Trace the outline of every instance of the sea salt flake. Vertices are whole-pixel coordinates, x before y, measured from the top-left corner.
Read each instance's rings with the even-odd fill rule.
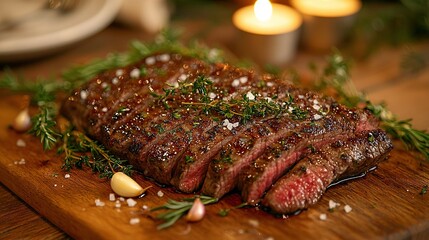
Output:
[[[344,207],[344,211],[347,213],[351,212],[352,210],[352,209],[349,205],[345,205]]]
[[[156,60],[156,58],[152,56],[153,57],[149,57],[145,59],[145,63],[148,65],[152,65],[155,64]]]
[[[105,206],[105,203],[99,199],[95,199],[95,201],[94,201],[96,206],[99,207]]]
[[[248,79],[248,77],[246,76],[242,76],[244,77],[240,77],[239,80],[241,84],[243,84],[247,83]]]
[[[237,123],[233,123],[232,126],[235,128],[239,126],[239,122],[235,122]]]
[[[208,94],[208,95],[211,100],[212,98],[212,100],[216,98],[217,95],[215,93],[211,92]]]
[[[119,200],[122,202],[126,201],[125,200],[125,198],[121,197],[119,197]]]
[[[231,123],[229,121],[228,119],[225,119],[222,124],[224,126],[226,126]]]
[[[116,70],[116,71],[115,75],[118,76],[122,76],[124,73],[125,72],[121,69],[120,69]]]
[[[183,81],[187,79],[187,76],[185,74],[181,74],[178,79],[179,81]]]
[[[142,209],[146,211],[147,210],[150,208],[146,205],[144,205],[143,204]]]
[[[68,179],[72,176],[71,175],[67,173],[67,174],[64,175],[65,180],[66,179]]]
[[[135,79],[140,77],[140,70],[136,68],[134,68],[130,73],[130,77]]]
[[[313,109],[314,109],[318,111],[321,107],[318,105],[313,105]]]
[[[228,130],[232,130],[233,128],[233,124],[232,123],[228,123],[227,126],[226,126]]]
[[[119,83],[119,79],[116,77],[115,76],[112,80],[112,84],[116,85],[117,84]]]
[[[255,100],[255,95],[253,95],[253,93],[249,91],[246,95],[246,97],[250,100]]]
[[[118,200],[116,200],[115,204],[115,208],[121,208],[121,202]]]
[[[314,120],[318,120],[322,118],[322,115],[316,114],[313,116]]]
[[[88,96],[88,92],[84,90],[80,91],[80,96],[82,100],[85,100]]]
[[[232,83],[231,84],[232,87],[237,87],[241,84],[240,83],[239,79],[234,79]]]
[[[109,201],[111,201],[112,202],[116,200],[115,194],[114,193],[110,193],[109,196]]]
[[[26,147],[26,142],[24,140],[20,139],[18,139],[16,143],[17,146],[20,147]]]
[[[298,95],[298,96],[299,99],[303,99],[305,97],[302,95]]]
[[[108,108],[107,107],[103,107],[102,110],[102,112],[107,112],[108,110]]]
[[[159,197],[163,197],[164,195],[164,194],[160,189],[157,193],[158,198]]]
[[[132,225],[135,225],[140,223],[140,219],[138,218],[131,218],[129,223]]]
[[[341,204],[334,202],[336,201],[330,200],[329,201],[329,209],[333,209],[340,205]]]
[[[170,55],[168,54],[161,54],[163,55],[159,55],[158,58],[160,61],[164,62],[168,62],[170,59]]]
[[[126,201],[128,205],[128,207],[132,207],[136,206],[137,202],[131,198],[128,198]]]
[[[323,221],[327,220],[327,215],[323,213],[321,215],[320,213],[319,219]]]
[[[267,86],[269,87],[273,87],[274,85],[274,83],[272,82],[267,82]]]

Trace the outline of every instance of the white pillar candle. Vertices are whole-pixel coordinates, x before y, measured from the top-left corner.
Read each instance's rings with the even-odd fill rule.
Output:
[[[361,2],[358,0],[291,0],[291,5],[295,8],[302,14],[304,21],[302,36],[302,42],[308,49],[321,52],[329,51],[331,48],[340,44],[343,39],[345,34],[351,27],[356,15],[361,8]]]
[[[248,57],[258,63],[263,65],[264,64],[283,65],[292,59],[295,54],[299,35],[299,29],[302,23],[302,19],[298,12],[287,6],[279,4],[272,4],[267,0],[258,0],[254,6],[247,6],[240,9],[235,12],[232,19],[234,25],[238,31],[238,36],[235,43],[237,52],[244,57]]]

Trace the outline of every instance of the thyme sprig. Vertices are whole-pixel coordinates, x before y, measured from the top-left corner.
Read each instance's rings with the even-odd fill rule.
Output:
[[[292,111],[292,118],[297,119],[302,119],[306,117],[306,112],[293,104],[293,99],[290,95],[286,102],[279,102],[276,97],[272,98],[260,98],[250,93],[252,98],[249,97],[248,93],[242,94],[240,98],[233,98],[228,100],[220,99],[212,99],[209,97],[209,93],[215,91],[212,87],[212,81],[206,77],[201,75],[192,80],[188,79],[187,81],[179,82],[178,87],[170,86],[170,88],[164,88],[162,93],[155,93],[153,90],[151,93],[166,109],[170,109],[169,101],[173,101],[176,94],[193,94],[193,101],[182,101],[180,104],[186,107],[190,106],[200,109],[202,113],[208,115],[212,113],[218,114],[228,119],[234,117],[234,116],[239,117],[241,122],[245,123],[255,117],[278,116],[286,112],[287,107],[294,106],[294,111]]]
[[[114,173],[119,171],[131,176],[132,170],[132,166],[127,164],[126,160],[119,158],[108,151],[101,145],[84,134],[76,130],[72,130],[68,129],[63,135],[63,144],[57,150],[57,154],[65,154],[63,167],[62,168],[68,171],[75,167],[81,169],[85,166],[90,167],[94,173],[98,171],[100,178],[111,178]]]
[[[334,52],[328,59],[328,63],[321,78],[316,84],[316,89],[327,92],[332,88],[337,95],[336,97],[341,103],[351,107],[364,107],[372,112],[381,122],[381,127],[393,137],[401,140],[404,145],[409,149],[416,150],[422,154],[429,161],[429,134],[425,131],[412,128],[411,119],[405,120],[398,120],[396,116],[389,111],[384,104],[375,104],[368,100],[364,94],[356,90],[351,80],[349,72],[349,63],[343,58],[339,52]]]
[[[166,210],[166,211],[156,216],[156,218],[164,221],[164,223],[158,225],[157,229],[159,230],[167,228],[171,226],[187,213],[191,208],[195,199],[200,197],[201,202],[205,205],[213,204],[219,201],[220,199],[207,196],[201,196],[196,196],[189,198],[185,198],[180,201],[169,199],[166,204],[156,207],[151,209],[152,212],[160,210]]]

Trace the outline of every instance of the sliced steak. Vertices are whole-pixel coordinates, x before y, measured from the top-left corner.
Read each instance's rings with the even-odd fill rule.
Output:
[[[344,141],[337,141],[327,146],[321,150],[308,156],[302,160],[280,179],[274,185],[267,193],[262,202],[263,205],[268,207],[278,213],[292,213],[300,209],[304,209],[317,202],[330,184],[342,178],[351,176],[350,174],[367,172],[369,167],[385,159],[392,147],[392,143],[383,131],[379,130],[361,132],[350,138]]]
[[[346,108],[329,99],[325,99],[313,93],[307,92],[294,96],[297,106],[300,111],[305,110],[307,114],[306,118],[298,121],[293,120],[294,115],[293,112],[280,118],[275,120],[275,124],[271,127],[268,123],[257,125],[244,133],[239,137],[237,141],[229,143],[223,149],[214,159],[211,163],[202,189],[203,193],[215,197],[221,197],[236,187],[239,173],[248,166],[264,152],[267,161],[273,158],[273,151],[276,154],[285,151],[281,159],[286,159],[290,155],[290,164],[292,164],[303,156],[304,151],[310,144],[317,145],[325,144],[330,141],[334,141],[337,135],[346,134],[352,134],[359,129],[366,129],[368,124],[370,129],[374,129],[377,125],[376,121],[372,126],[368,113],[363,111],[357,111],[353,112]],[[285,170],[288,165],[279,161],[282,165],[274,165],[277,171],[274,178],[264,178],[266,187],[270,186]],[[327,107],[330,111],[323,115],[320,111],[321,106]],[[280,142],[273,148],[269,147],[277,142]],[[248,200],[251,202],[258,200],[258,198]],[[283,146],[281,142],[290,143]],[[256,176],[248,178],[258,178]],[[261,189],[263,193],[266,189]]]
[[[329,115],[317,121],[313,121],[297,129],[293,133],[279,139],[265,150],[264,153],[242,169],[239,175],[238,182],[238,188],[241,193],[243,201],[253,205],[257,204],[267,189],[291,167],[303,157],[308,154],[326,146],[326,145],[339,140],[344,140],[349,137],[354,136],[357,132],[377,129],[378,125],[375,123],[371,125],[368,120],[372,116],[365,111],[360,112],[360,119],[357,120],[353,117],[344,117],[350,112],[347,108],[333,108],[333,115]]]

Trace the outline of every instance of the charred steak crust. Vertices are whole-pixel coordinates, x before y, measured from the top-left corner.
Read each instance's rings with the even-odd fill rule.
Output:
[[[262,204],[269,207],[277,213],[290,213],[307,207],[317,202],[330,184],[336,180],[349,176],[346,172],[355,173],[358,168],[360,173],[368,171],[369,167],[386,158],[388,153],[392,148],[392,144],[385,132],[378,130],[360,132],[352,137],[345,140],[339,140],[330,144],[321,150],[309,155],[303,159],[279,180],[274,185],[267,193],[263,199]],[[367,160],[371,163],[367,165]]]
[[[283,175],[293,178],[296,167],[304,164],[309,169],[322,167],[335,170],[334,174],[324,176],[323,182],[329,182],[362,172],[375,164],[389,152],[390,140],[378,127],[377,119],[367,111],[346,108],[332,99],[295,86],[283,80],[221,63],[209,64],[200,60],[174,53],[159,53],[147,57],[134,64],[102,73],[72,92],[62,105],[61,113],[68,118],[75,127],[101,143],[113,153],[126,159],[146,176],[162,184],[171,185],[184,192],[194,192],[202,189],[203,193],[216,197],[221,197],[238,186],[244,201],[257,204],[267,190],[263,203],[280,212],[291,211],[296,208],[280,203],[283,196],[277,191],[286,190],[280,182],[285,182]],[[346,150],[362,146],[347,157],[355,160],[359,149],[366,148],[359,161],[342,161],[342,172],[332,165],[336,161],[334,151]],[[272,102],[281,109],[275,114],[256,114],[243,122],[245,111],[262,111]],[[228,115],[223,112],[230,109],[235,112],[239,102],[244,99],[248,105],[244,112]],[[376,141],[369,147],[362,137],[364,133],[373,134]],[[308,193],[313,197],[298,208],[305,207],[320,198],[320,194]],[[217,110],[207,110],[207,104],[213,105],[223,101],[227,103]],[[332,148],[332,143],[346,142],[345,147]],[[197,86],[203,78],[207,87],[202,90]],[[309,161],[309,156],[317,156],[321,161]],[[323,192],[329,184],[323,184],[317,192]],[[265,105],[251,105],[257,101],[265,101]],[[274,187],[269,188],[280,178]],[[203,96],[201,91],[207,91]]]

